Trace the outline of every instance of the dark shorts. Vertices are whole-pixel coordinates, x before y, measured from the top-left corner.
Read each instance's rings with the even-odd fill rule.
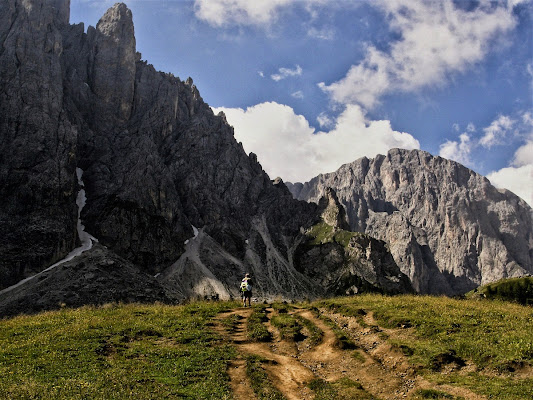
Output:
[[[244,291],[242,292],[243,294],[243,298],[251,298],[252,296],[252,292],[250,291]]]

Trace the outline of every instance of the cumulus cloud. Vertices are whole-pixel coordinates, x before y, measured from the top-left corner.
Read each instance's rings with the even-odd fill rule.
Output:
[[[277,18],[280,9],[291,4],[293,0],[256,0],[252,1],[246,0],[196,0],[194,7],[196,17],[216,27],[220,27],[233,24],[240,25],[267,25]]]
[[[473,144],[470,137],[467,133],[463,133],[459,136],[460,141],[447,141],[440,145],[440,149],[439,156],[456,161],[467,166],[471,164],[470,158],[470,154]]]
[[[515,154],[512,162],[512,166],[518,167],[522,167],[528,165],[533,165],[533,136],[526,144],[518,148]],[[533,180],[532,183],[533,186]]]
[[[390,26],[401,38],[390,46],[390,50],[383,51],[370,44],[367,49],[365,58],[358,64],[351,67],[344,78],[329,85],[320,82],[319,87],[331,96],[334,101],[344,104],[358,104],[371,108],[378,104],[381,96],[391,92],[411,92],[429,86],[443,84],[456,73],[464,72],[484,58],[488,51],[491,40],[512,29],[517,23],[512,13],[512,8],[499,3],[482,2],[473,10],[468,11],[455,6],[453,0],[434,1],[416,0],[379,0],[374,3],[386,13]]]
[[[246,151],[256,153],[265,171],[272,177],[280,176],[287,181],[306,181],[319,174],[334,171],[342,165],[364,156],[373,157],[378,154],[384,154],[391,148],[397,147],[410,149],[419,148],[419,142],[409,134],[393,130],[389,120],[368,121],[362,108],[356,105],[349,105],[338,117],[330,131],[318,131],[301,115],[297,115],[291,107],[273,102],[267,102],[250,107],[245,110],[240,108],[216,108],[213,112],[223,111],[229,123],[234,127],[236,140],[242,142]]]
[[[495,187],[508,189],[523,199],[533,208],[533,163],[519,167],[508,167],[488,174],[487,177]]]
[[[480,140],[479,144],[486,148],[490,148],[495,145],[501,144],[503,139],[512,128],[513,128],[515,121],[507,116],[501,115],[495,120],[487,127],[483,129],[484,135]]]
[[[521,119],[522,125],[518,128],[525,132],[525,143],[516,150],[509,166],[490,173],[487,177],[495,187],[504,188],[510,190],[522,198],[533,207],[533,120],[530,112],[524,112]]]
[[[283,67],[279,69],[277,74],[273,74],[271,75],[271,79],[275,81],[279,81],[289,77],[297,76],[301,75],[303,70],[302,69],[299,65],[296,65],[294,69],[286,68]]]

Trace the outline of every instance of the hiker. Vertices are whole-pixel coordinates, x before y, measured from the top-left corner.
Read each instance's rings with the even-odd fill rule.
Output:
[[[252,287],[252,282],[249,274],[247,273],[246,273],[244,278],[242,279],[240,288],[241,288],[242,297],[243,301],[243,307],[246,307],[246,299],[248,299],[248,306],[251,307]]]

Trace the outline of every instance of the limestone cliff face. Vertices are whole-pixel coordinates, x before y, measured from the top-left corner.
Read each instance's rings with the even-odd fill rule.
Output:
[[[0,253],[0,287],[10,286],[26,275],[34,273],[62,258],[76,245],[77,237],[76,231],[77,209],[75,201],[77,188],[75,172],[78,130],[66,111],[61,60],[64,48],[64,41],[61,32],[68,22],[69,8],[68,1],[26,1],[4,0],[0,5]]]
[[[344,207],[352,230],[363,232],[387,242],[394,259],[404,273],[408,275],[416,290],[423,293],[437,293],[454,294],[463,293],[479,285],[502,278],[522,275],[533,272],[533,234],[532,209],[521,199],[510,192],[498,190],[485,178],[457,163],[416,150],[412,151],[393,149],[386,156],[380,155],[373,159],[362,158],[352,163],[344,165],[334,173],[321,175],[304,184],[287,185],[296,198],[317,203],[327,188],[333,188]]]

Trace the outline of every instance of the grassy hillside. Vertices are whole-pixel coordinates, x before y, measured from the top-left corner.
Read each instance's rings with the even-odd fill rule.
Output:
[[[371,312],[379,325],[386,328],[396,328],[407,331],[405,335],[400,335],[401,339],[388,339],[392,344],[407,355],[411,364],[424,376],[432,382],[459,385],[490,398],[501,399],[531,399],[533,384],[533,308],[501,301],[456,300],[444,297],[418,296],[407,295],[392,297],[373,295],[362,295],[349,298],[329,300],[318,304],[341,314],[362,319],[362,315]],[[458,366],[467,368],[454,369]]]
[[[233,399],[226,365],[238,356],[234,344],[224,341],[213,327],[215,315],[237,307],[237,303],[211,302],[178,306],[156,305],[113,305],[64,310],[0,320],[0,398],[19,399],[35,398],[44,399],[88,398],[93,399],[144,399],[175,398],[202,399]],[[376,328],[382,338],[408,357],[413,372],[434,383],[455,385],[494,399],[530,399],[533,382],[533,310],[529,307],[497,301],[488,302],[419,296],[398,296],[363,295],[296,306],[352,318],[364,327],[370,315],[381,328]],[[281,327],[303,326],[302,322],[279,314],[276,322]],[[420,398],[441,398],[432,393],[419,392]],[[313,385],[313,389],[318,394],[323,385]],[[344,327],[340,325],[336,328],[341,334]],[[260,314],[264,307],[255,308]]]
[[[0,321],[0,399],[70,399],[74,398],[101,399],[146,399],[181,398],[220,399],[229,398],[229,390],[226,368],[227,361],[235,356],[232,347],[222,342],[209,328],[208,324],[217,313],[237,304],[219,303],[196,303],[184,306],[145,305],[112,305],[99,308],[89,307],[45,313],[33,316],[23,316]]]
[[[533,305],[533,277],[523,277],[519,278],[515,278],[505,279],[482,286],[467,294],[467,298],[477,298],[496,299],[516,302],[525,305]]]

